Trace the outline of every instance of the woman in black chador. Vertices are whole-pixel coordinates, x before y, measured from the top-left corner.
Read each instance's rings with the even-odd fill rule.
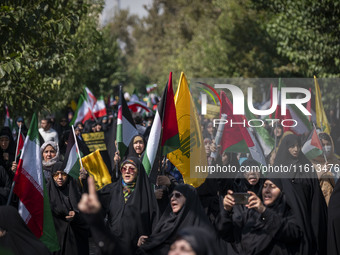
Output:
[[[78,188],[77,183],[73,178],[65,173],[62,167],[63,163],[59,161],[52,166],[51,173],[52,177],[47,184],[51,208],[55,227],[61,249],[53,254],[68,254],[73,255],[80,254],[78,255],[89,254],[89,246],[88,241],[89,229],[82,215],[78,209],[78,203],[80,200],[81,194]]]
[[[336,254],[340,254],[340,245],[339,247],[340,241],[340,182],[339,180],[336,184],[332,194],[330,198],[328,209],[328,225],[327,246],[327,254],[330,255]]]
[[[50,253],[46,246],[32,233],[15,208],[11,206],[0,206],[0,251],[8,250],[12,253],[5,253],[3,254],[25,255],[29,255],[33,254],[40,255],[46,255],[50,254]]]
[[[14,172],[11,170],[12,164],[15,159],[15,149],[16,149],[14,140],[13,139],[12,134],[9,128],[5,127],[1,129],[0,134],[0,166],[4,166],[3,167],[6,171],[10,179],[12,180],[14,176]]]
[[[108,218],[108,226],[113,240],[116,240],[116,245],[111,252],[113,254],[120,254],[129,255],[135,254],[137,247],[138,238],[142,235],[150,235],[155,224],[158,218],[158,205],[154,193],[143,166],[138,158],[134,157],[128,157],[120,166],[121,176],[117,181],[106,186],[98,192],[99,198],[104,211]]]
[[[185,252],[189,252],[193,255],[212,255],[225,254],[218,249],[218,244],[214,236],[209,229],[198,227],[187,227],[180,230],[177,236],[176,240],[171,246],[168,255],[177,255],[181,253],[185,248]]]
[[[300,254],[300,246],[303,245],[303,233],[297,222],[299,220],[295,213],[296,209],[296,204],[287,197],[287,193],[284,191],[281,179],[267,179],[264,183],[259,197],[253,191],[248,191],[250,196],[245,211],[242,205],[237,204],[230,190],[223,200],[223,208],[221,208],[221,213],[216,222],[217,229],[224,240],[232,244],[233,250],[232,254],[250,254],[254,255],[267,254]]]
[[[312,169],[312,165],[301,151],[301,145],[300,138],[295,135],[291,134],[284,137],[279,147],[274,163],[274,167],[284,167],[290,171],[283,173],[279,173],[281,178],[284,189],[287,193],[294,195],[294,198],[299,206],[299,218],[298,223],[304,232],[305,240],[304,250],[300,254],[326,254],[327,238],[327,206],[318,181],[317,174]]]
[[[140,246],[139,250],[139,254],[155,254],[160,255],[167,254],[171,244],[175,241],[177,232],[185,227],[192,226],[201,227],[206,229],[212,233],[214,233],[213,228],[206,214],[205,214],[196,191],[192,186],[185,184],[180,184],[175,187],[171,195],[170,203],[157,224],[154,230],[150,236],[140,236],[138,244]]]

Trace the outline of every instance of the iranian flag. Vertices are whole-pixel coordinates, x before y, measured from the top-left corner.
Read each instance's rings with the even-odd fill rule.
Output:
[[[146,85],[146,90],[148,94],[150,93],[157,88],[157,84],[149,84],[151,85]]]
[[[93,94],[89,89],[90,88],[85,87],[84,91],[86,99],[89,105],[91,110],[93,110],[97,102],[97,100],[95,96]]]
[[[108,115],[107,114],[104,98],[103,96],[100,96],[98,100],[97,100],[95,105],[93,109],[94,115],[97,119],[98,118]]]
[[[81,152],[80,151],[78,155],[78,147],[76,142],[74,132],[72,127],[72,132],[70,132],[69,137],[67,143],[67,147],[65,155],[65,158],[63,163],[64,171],[75,179],[78,179],[80,171],[80,163],[79,154],[81,154]]]
[[[312,132],[310,134],[307,140],[303,146],[301,150],[309,160],[311,160],[321,155],[322,155],[323,152],[321,143],[318,136],[315,127]]]
[[[124,97],[122,90],[122,87],[120,87],[120,91],[119,104],[118,112],[117,129],[116,138],[119,152],[121,157],[123,157],[131,141],[134,136],[138,135],[138,132],[129,109]]]
[[[146,110],[144,111],[149,112],[153,111],[143,102],[139,101],[130,101],[128,104],[129,109],[133,112],[135,113],[140,112],[142,111],[140,110]]]
[[[168,82],[165,88],[154,119],[153,125],[152,125],[145,153],[142,162],[147,174],[150,174],[151,170],[157,170],[157,167],[154,167],[155,159],[158,153],[158,149],[160,148],[160,154],[165,155],[179,148],[180,144],[178,128],[177,120],[176,111],[174,100],[174,95],[172,85],[172,72],[170,72]]]
[[[265,158],[261,147],[259,143],[256,139],[252,129],[247,126],[247,122],[246,118],[242,115],[233,115],[233,108],[232,104],[224,92],[222,90],[221,94],[222,104],[220,114],[227,114],[227,122],[224,129],[221,142],[221,152],[225,151],[228,152],[239,152],[250,153],[253,159],[263,165],[267,165],[266,164]]]
[[[49,199],[45,184],[45,182],[42,169],[38,127],[38,123],[36,115],[34,113],[31,123],[24,145],[20,159],[18,164],[18,168],[14,177],[15,185],[14,192],[19,198],[19,213],[33,234],[38,238],[48,247],[50,251],[55,251],[59,250],[59,246],[57,237],[51,212]]]
[[[92,115],[91,108],[87,101],[83,95],[80,95],[80,97],[78,101],[77,109],[72,120],[71,119],[70,125],[75,125],[75,123],[80,122],[84,123],[87,120],[92,118]]]

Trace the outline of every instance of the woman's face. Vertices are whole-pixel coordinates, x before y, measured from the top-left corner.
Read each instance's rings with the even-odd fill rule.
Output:
[[[297,144],[294,145],[288,148],[289,153],[294,157],[296,158],[296,156],[297,158],[301,149],[299,145]]]
[[[223,152],[222,157],[222,161],[223,165],[226,165],[228,163],[229,159],[228,154],[225,152]]]
[[[139,139],[133,143],[133,147],[137,154],[142,154],[144,150],[145,146],[144,141],[141,139]]]
[[[275,127],[274,131],[274,135],[278,137],[282,135],[283,131],[282,128],[278,127]]]
[[[57,172],[53,174],[53,179],[58,187],[60,187],[64,185],[67,179],[67,174],[65,172],[61,171],[57,171]]]
[[[264,205],[269,205],[273,203],[279,196],[281,192],[279,188],[272,182],[270,180],[266,180],[264,184],[262,189],[262,193],[263,201]]]
[[[205,138],[204,141],[205,148],[206,154],[210,156],[211,150],[210,151],[210,146],[212,142],[211,139],[207,138]]]
[[[209,134],[213,134],[214,132],[213,123],[209,123],[207,127],[207,131]]]
[[[56,156],[56,150],[50,145],[46,146],[46,147],[43,152],[43,158],[45,162],[48,162],[49,161]]]
[[[2,150],[6,150],[8,148],[9,144],[9,138],[5,136],[4,136],[0,138],[0,146]]]
[[[172,244],[168,253],[168,255],[196,255],[195,251],[193,250],[191,246],[186,240],[181,239],[176,241]]]
[[[170,196],[170,202],[173,213],[178,213],[184,205],[186,201],[186,199],[183,194],[177,191],[173,191],[171,195]]]
[[[249,183],[251,185],[256,185],[258,182],[260,178],[260,174],[259,170],[256,170],[260,168],[259,167],[255,167],[254,169],[250,169],[246,172],[243,173],[243,174],[245,178]]]
[[[121,169],[122,177],[124,181],[124,182],[128,184],[133,182],[136,178],[137,177],[138,169],[133,164],[127,163],[123,165]]]

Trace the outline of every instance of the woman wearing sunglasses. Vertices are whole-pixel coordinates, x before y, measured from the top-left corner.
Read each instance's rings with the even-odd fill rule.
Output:
[[[60,161],[54,164],[51,169],[51,178],[47,183],[47,188],[55,227],[60,247],[60,250],[52,254],[69,254],[73,255],[80,254],[89,254],[89,248],[88,241],[89,229],[82,215],[78,209],[78,203],[80,200],[81,195],[77,181],[67,174],[64,170],[63,163]]]
[[[212,234],[214,231],[212,226],[202,207],[195,188],[186,184],[181,184],[176,186],[170,196],[170,203],[157,224],[155,228],[150,236],[141,236],[138,241],[139,251],[138,249],[139,254],[168,254],[171,245],[176,239],[178,231],[189,226],[202,227],[209,230]]]
[[[91,225],[91,230],[95,241],[101,249],[102,254],[115,254],[134,255],[137,248],[137,244],[138,238],[142,235],[150,235],[154,226],[158,218],[158,208],[156,199],[154,193],[144,169],[139,158],[133,157],[128,157],[121,165],[120,169],[121,175],[117,181],[106,186],[99,191],[98,194],[101,206],[105,215],[107,215],[108,220],[107,224],[110,229],[98,229],[99,224],[104,224],[103,218],[95,218],[97,223]],[[102,232],[108,233],[110,237],[110,242],[103,241]],[[109,244],[115,239],[115,245]],[[93,226],[97,229],[92,229]]]

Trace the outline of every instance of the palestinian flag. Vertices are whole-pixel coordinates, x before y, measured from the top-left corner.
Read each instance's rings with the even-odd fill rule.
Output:
[[[265,159],[263,152],[259,143],[256,139],[251,128],[247,127],[247,122],[246,118],[242,115],[233,115],[233,108],[232,104],[223,91],[221,93],[222,104],[220,114],[227,114],[227,123],[224,129],[221,142],[221,152],[225,151],[228,152],[237,152],[250,153],[253,159],[263,165],[267,165]],[[230,124],[233,123],[233,125]]]
[[[321,155],[322,155],[323,152],[321,143],[317,134],[316,129],[313,129],[304,145],[303,144],[302,151],[309,160],[311,160]]]
[[[172,85],[172,72],[170,72],[168,82],[165,88],[154,119],[153,125],[152,125],[145,153],[142,162],[147,174],[150,174],[151,170],[158,167],[154,167],[155,159],[160,145],[160,150],[161,155],[165,155],[175,150],[180,147],[180,143],[178,129],[175,104],[174,101],[174,97]]]
[[[65,172],[75,179],[78,179],[80,171],[80,162],[77,145],[74,138],[75,137],[73,132],[74,131],[70,132],[69,137],[67,143],[67,147],[64,160],[63,163],[64,172]]]
[[[8,111],[8,107],[5,103],[5,114],[4,127],[9,127],[12,131],[12,119],[10,118],[9,109]]]
[[[48,247],[50,251],[55,251],[59,250],[59,245],[51,212],[49,198],[46,188],[42,169],[38,127],[38,123],[36,115],[34,113],[31,123],[25,142],[14,179],[15,183],[14,192],[19,198],[19,212],[21,216],[34,235],[38,238]]]
[[[284,132],[289,131],[293,132],[294,134],[301,135],[312,130],[312,127],[309,121],[308,117],[301,112],[299,108],[295,107],[297,106],[292,104],[287,105],[286,111],[286,115],[281,115],[281,88],[285,86],[284,85],[281,80],[281,78],[279,79],[278,96],[278,105],[275,114],[275,119],[279,119],[281,124],[281,121],[285,120],[284,124],[289,127],[283,127]],[[296,121],[297,125],[295,126],[294,127],[295,123],[294,121],[289,121],[289,119],[292,119]],[[287,95],[287,98],[289,98],[289,95]]]
[[[129,109],[124,97],[122,90],[122,87],[120,87],[120,91],[119,104],[118,112],[117,129],[116,138],[119,152],[121,157],[123,157],[131,141],[134,136],[138,135],[138,132]]]
[[[252,127],[254,134],[258,141],[263,151],[264,155],[268,156],[274,147],[274,143],[275,143],[273,138],[266,129],[262,126],[260,126],[260,123],[257,123],[254,121],[254,123],[250,124],[257,127]],[[256,119],[256,118],[252,112],[248,109],[248,106],[246,102],[245,103],[245,111],[247,119],[250,120]]]

